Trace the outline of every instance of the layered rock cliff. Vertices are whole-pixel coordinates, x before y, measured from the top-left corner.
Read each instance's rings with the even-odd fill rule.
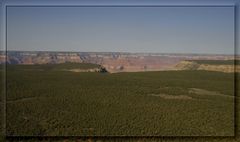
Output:
[[[234,65],[233,63],[231,64],[225,64],[224,61],[218,61],[220,62],[216,64],[199,63],[196,61],[181,61],[180,63],[176,65],[174,69],[179,70],[199,70],[214,71],[230,73],[236,71],[236,72],[240,72],[240,65]],[[222,62],[222,64],[220,63]]]
[[[230,55],[215,55],[193,54],[175,54],[153,53],[136,53],[114,52],[55,52],[33,51],[8,51],[6,56],[4,52],[0,52],[0,63],[4,63],[6,58],[6,64],[51,64],[68,63],[66,62],[75,63],[89,63],[96,64],[100,65],[104,67],[110,72],[128,72],[149,71],[153,71],[170,70],[174,68],[180,69],[199,68],[209,68],[209,70],[213,70],[218,67],[206,66],[208,67],[199,67],[199,65],[194,63],[182,62],[180,61],[189,60],[222,60],[231,59],[234,57]],[[181,64],[177,63],[181,62]]]

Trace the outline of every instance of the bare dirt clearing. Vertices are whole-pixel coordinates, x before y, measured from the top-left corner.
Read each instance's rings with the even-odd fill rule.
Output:
[[[26,97],[28,98],[23,98],[15,100],[8,100],[7,103],[12,103],[19,102],[28,101],[32,101],[34,99],[39,99],[41,97]]]
[[[148,95],[160,97],[166,99],[178,99],[185,100],[189,100],[194,99],[192,97],[185,95],[175,95],[161,94],[150,94]]]
[[[234,98],[234,96],[225,95],[218,92],[206,90],[197,88],[190,88],[189,91],[189,93],[193,93],[199,95],[206,95],[219,96],[223,97]]]

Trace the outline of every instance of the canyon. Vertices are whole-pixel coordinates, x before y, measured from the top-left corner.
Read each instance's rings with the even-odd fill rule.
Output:
[[[36,64],[50,64],[69,63],[67,62],[76,63],[89,63],[98,64],[104,67],[108,71],[112,73],[119,72],[128,72],[151,71],[174,70],[182,70],[189,69],[188,66],[193,66],[197,64],[193,62],[183,62],[189,60],[233,60],[234,56],[230,55],[196,54],[184,54],[162,53],[138,53],[116,52],[61,52],[39,51],[7,51],[7,53],[0,51],[0,62],[1,64],[5,62],[8,64],[23,64],[27,65]],[[198,70],[216,70],[222,71],[222,68],[225,68],[226,66],[213,67],[213,65],[204,65],[198,66]],[[231,72],[234,67],[230,67],[227,72]]]

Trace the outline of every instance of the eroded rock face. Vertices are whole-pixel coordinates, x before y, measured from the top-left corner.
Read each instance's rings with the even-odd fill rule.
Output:
[[[200,65],[198,69],[199,70],[203,70],[214,71],[225,72],[229,73],[234,72],[234,65],[206,65],[202,64],[204,65]],[[238,73],[240,70],[236,70]]]
[[[197,63],[194,61],[182,61],[174,67],[176,68],[174,69],[179,70],[198,70],[215,71],[229,73],[231,73],[235,71],[238,72],[240,72],[240,66],[238,65],[234,66],[234,64],[225,65],[217,64],[219,65],[209,64],[201,64]]]
[[[140,55],[140,57],[131,57],[131,56],[129,57],[120,58],[114,59],[105,59],[102,61],[102,65],[107,68],[107,70],[111,71],[112,72],[120,72],[124,71],[128,72],[147,71],[153,71],[166,70],[171,68],[181,60],[180,58],[176,58],[162,57],[157,57],[145,56],[143,59]]]
[[[197,70],[198,69],[200,65],[195,62],[191,61],[182,61],[174,67],[176,68],[174,69],[185,70]]]
[[[203,59],[210,59],[208,60],[215,59],[231,59],[233,56],[223,55],[204,55],[182,54],[171,54],[149,53],[130,53],[108,52],[65,52],[31,52],[23,51],[25,52],[15,51],[8,51],[7,56],[0,54],[0,63],[4,63],[5,58],[8,64],[56,64],[69,62],[78,63],[88,63],[99,64],[105,68],[110,72],[127,72],[150,71],[159,71],[163,70],[184,69],[201,69],[216,70],[216,68],[222,69],[222,67],[203,66],[187,61],[183,61],[186,60],[196,59],[194,60]]]
[[[9,64],[39,64],[60,63],[73,62],[77,63],[81,63],[83,62],[81,58],[76,54],[68,53],[58,53],[38,52],[8,52],[8,54],[6,58],[6,62]],[[1,58],[0,59],[2,61],[5,59]]]

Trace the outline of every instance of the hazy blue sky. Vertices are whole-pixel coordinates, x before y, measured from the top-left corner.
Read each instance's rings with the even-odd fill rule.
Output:
[[[234,54],[234,11],[233,7],[8,7],[7,14],[7,35],[8,50],[54,51],[97,51],[132,52],[189,53],[217,53]]]

